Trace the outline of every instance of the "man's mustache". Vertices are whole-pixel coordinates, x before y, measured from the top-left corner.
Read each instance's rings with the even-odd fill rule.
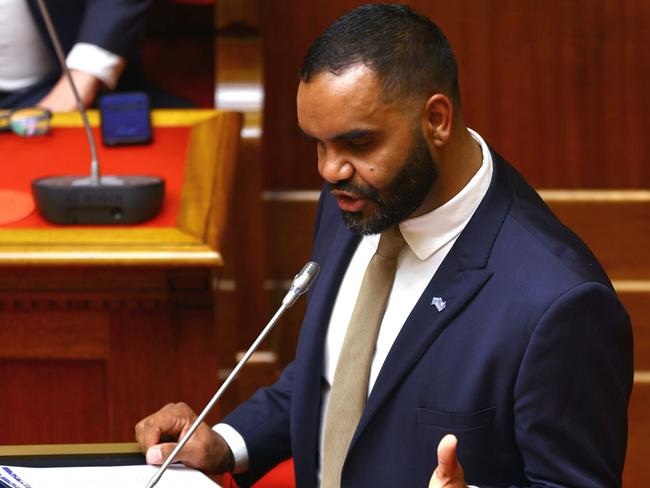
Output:
[[[360,186],[353,183],[349,180],[345,180],[334,183],[327,183],[327,187],[329,191],[336,190],[348,192],[363,198],[372,200],[379,203],[381,199],[377,190],[370,186]]]

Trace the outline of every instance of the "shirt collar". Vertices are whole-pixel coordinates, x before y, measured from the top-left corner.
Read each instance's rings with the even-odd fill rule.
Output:
[[[456,239],[465,227],[487,192],[491,181],[493,169],[493,163],[490,151],[482,137],[473,130],[468,129],[472,137],[479,143],[482,153],[482,162],[481,166],[464,188],[459,191],[454,197],[439,207],[423,215],[403,221],[398,226],[412,252],[422,261],[426,260],[452,240]]]

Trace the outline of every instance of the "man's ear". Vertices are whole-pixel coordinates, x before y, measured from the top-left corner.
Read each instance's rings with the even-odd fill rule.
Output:
[[[440,148],[446,145],[451,136],[454,111],[452,101],[445,95],[440,93],[436,93],[429,98],[425,105],[425,129],[429,139],[435,147]]]

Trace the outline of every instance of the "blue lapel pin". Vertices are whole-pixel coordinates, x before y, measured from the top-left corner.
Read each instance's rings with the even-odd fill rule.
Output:
[[[439,313],[440,312],[446,307],[446,301],[443,301],[442,297],[433,297],[431,304],[435,306]]]

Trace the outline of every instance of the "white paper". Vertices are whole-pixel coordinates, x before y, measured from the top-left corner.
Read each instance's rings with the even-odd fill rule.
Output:
[[[7,466],[0,466],[0,481],[13,488],[144,488],[157,471],[157,467],[146,465],[133,466],[50,468],[31,468]],[[199,471],[179,465],[172,465],[166,471],[155,488],[220,488],[217,484]]]

